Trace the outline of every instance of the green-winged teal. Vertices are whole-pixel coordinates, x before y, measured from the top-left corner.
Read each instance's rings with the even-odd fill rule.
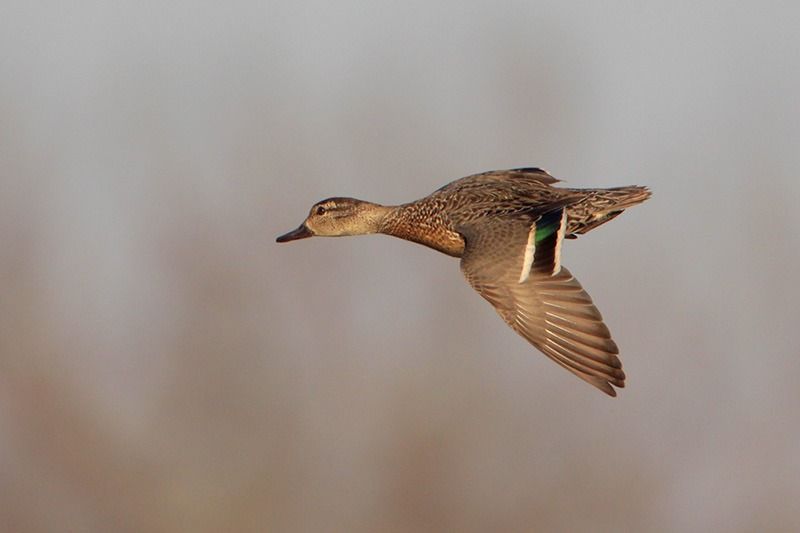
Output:
[[[538,167],[486,172],[458,179],[420,200],[397,206],[385,206],[351,198],[331,198],[315,203],[301,227],[277,238],[278,243],[314,236],[337,236],[384,233],[422,244],[461,259],[461,268],[469,284],[492,304],[503,319],[519,334],[557,363],[611,396],[617,395],[614,387],[624,387],[625,380],[618,349],[592,300],[566,268],[561,268],[561,247],[564,239],[574,238],[612,219],[624,210],[649,198],[650,194],[646,187],[632,186],[603,189],[578,189],[553,187],[559,181]]]

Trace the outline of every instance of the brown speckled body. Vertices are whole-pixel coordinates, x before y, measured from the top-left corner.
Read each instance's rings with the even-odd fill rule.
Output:
[[[640,187],[622,187],[606,189],[576,189],[553,187],[557,180],[537,167],[507,171],[494,171],[470,176],[451,182],[425,198],[393,208],[383,219],[380,232],[421,244],[455,257],[463,256],[465,241],[458,227],[470,222],[501,216],[522,216],[534,212],[541,213],[543,208],[567,206],[567,236],[573,238],[611,219],[628,207],[644,200],[650,193]]]

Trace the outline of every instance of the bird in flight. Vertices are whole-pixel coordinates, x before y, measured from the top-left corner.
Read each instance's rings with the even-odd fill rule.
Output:
[[[643,186],[579,189],[553,186],[559,181],[538,167],[485,172],[455,180],[422,199],[397,206],[386,206],[352,198],[338,197],[325,199],[313,205],[305,221],[296,229],[276,238],[280,243],[316,236],[343,236],[382,233],[419,243],[459,259],[461,269],[470,285],[491,304],[509,326],[556,363],[611,396],[617,396],[614,387],[624,388],[625,380],[618,348],[595,305],[575,277],[560,264],[564,239],[573,239],[616,217],[625,209],[649,199],[650,191]]]

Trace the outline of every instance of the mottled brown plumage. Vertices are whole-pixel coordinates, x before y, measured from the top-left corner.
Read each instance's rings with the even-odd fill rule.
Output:
[[[612,396],[617,395],[613,387],[624,387],[625,379],[617,348],[591,299],[578,282],[560,263],[562,241],[589,231],[619,215],[623,210],[646,200],[651,195],[645,187],[634,186],[605,189],[577,189],[554,187],[558,180],[537,167],[481,173],[453,181],[423,199],[397,206],[384,206],[350,198],[331,198],[315,204],[305,222],[296,230],[278,238],[282,242],[313,236],[332,236],[383,233],[425,245],[452,256],[461,258],[461,268],[470,285],[492,304],[509,326],[557,363]]]

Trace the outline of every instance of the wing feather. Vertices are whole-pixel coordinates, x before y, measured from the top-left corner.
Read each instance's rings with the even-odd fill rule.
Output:
[[[498,218],[490,221],[486,220],[458,228],[466,243],[460,266],[471,286],[493,305],[498,313],[510,327],[559,365],[611,396],[617,395],[614,387],[625,387],[625,376],[618,354],[619,350],[594,303],[575,277],[564,267],[554,274],[551,270],[534,268],[523,282],[519,281],[531,227],[536,221]]]

